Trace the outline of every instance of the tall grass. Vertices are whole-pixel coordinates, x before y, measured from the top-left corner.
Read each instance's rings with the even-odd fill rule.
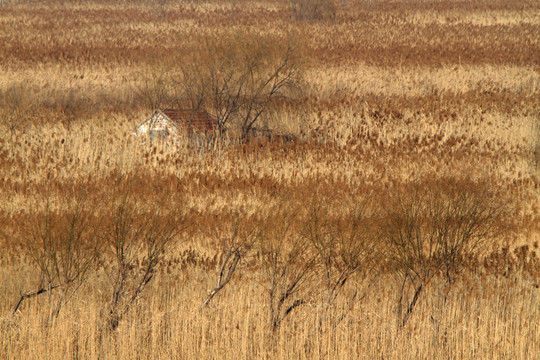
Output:
[[[538,4],[533,1],[421,2],[337,1],[239,1],[189,2],[90,2],[4,3],[0,5],[0,289],[0,357],[9,359],[108,358],[464,358],[537,358],[539,354],[539,224],[538,121],[540,98]],[[134,128],[148,116],[152,107],[184,105],[169,101],[182,92],[181,70],[198,68],[192,59],[212,58],[213,49],[259,50],[261,63],[279,64],[281,44],[295,44],[295,63],[304,74],[297,93],[282,92],[271,104],[257,124],[295,138],[295,142],[259,141],[243,144],[221,141],[197,148],[182,140],[150,143],[132,135]],[[234,69],[240,58],[237,52],[226,65]]]

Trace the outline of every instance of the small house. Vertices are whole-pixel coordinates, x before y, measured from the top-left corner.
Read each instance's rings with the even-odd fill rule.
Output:
[[[185,109],[181,110],[173,109],[158,109],[153,112],[145,121],[136,128],[135,133],[138,135],[146,135],[153,139],[158,138],[163,139],[170,136],[177,138],[186,135],[191,139],[208,139],[212,138],[217,134],[221,133],[222,129],[217,119],[205,110],[201,109]]]

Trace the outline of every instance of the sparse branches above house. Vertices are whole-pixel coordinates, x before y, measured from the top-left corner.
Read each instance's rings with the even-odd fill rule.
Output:
[[[160,65],[156,65],[143,74],[142,74],[138,83],[134,85],[134,93],[139,102],[143,104],[144,107],[153,111],[158,109],[171,102],[171,98],[170,93],[172,84],[170,78],[170,73]]]
[[[203,75],[204,71],[203,64],[194,62],[193,64],[187,65],[183,65],[179,68],[180,72],[178,81],[174,84],[173,89],[175,98],[176,106],[181,109],[186,108],[195,110],[195,111],[203,108],[208,92],[208,79]]]
[[[295,53],[295,46],[290,42],[284,45],[275,44],[265,39],[243,36],[238,36],[216,42],[209,39],[190,57],[185,57],[180,60],[180,78],[176,82],[182,91],[176,91],[193,108],[204,107],[216,115],[221,126],[226,126],[238,132],[240,137],[245,140],[277,99],[288,96],[299,87],[301,77],[299,63]]]

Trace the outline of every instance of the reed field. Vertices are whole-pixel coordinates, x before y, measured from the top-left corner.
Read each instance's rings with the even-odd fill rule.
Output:
[[[215,0],[111,1],[0,1],[0,359],[537,359],[540,351],[540,2],[531,0],[430,1],[426,0]],[[133,135],[136,128],[157,108],[188,108],[198,104],[217,116],[227,130],[200,143],[187,137],[155,139]],[[253,135],[255,130],[275,134],[270,138]]]

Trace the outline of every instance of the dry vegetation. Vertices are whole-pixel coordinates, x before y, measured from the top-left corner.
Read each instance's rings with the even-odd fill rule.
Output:
[[[0,1],[0,359],[122,358],[288,359],[435,358],[531,359],[540,357],[540,259],[540,4],[536,1],[454,1],[211,0],[205,1],[50,1],[46,2]],[[251,122],[247,108],[263,109],[255,124],[295,137],[296,141],[217,141],[201,148],[189,143],[147,143],[131,135],[135,125],[143,120],[152,107],[197,104],[217,108],[224,90],[236,89],[244,84],[235,104]],[[269,94],[260,81],[284,61],[294,74],[293,86],[279,88],[279,96],[247,100],[254,93]]]

